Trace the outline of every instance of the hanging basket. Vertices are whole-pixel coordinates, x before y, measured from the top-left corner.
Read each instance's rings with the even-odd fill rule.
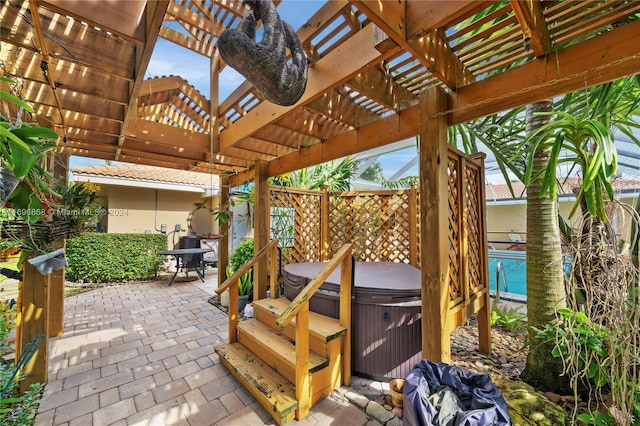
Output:
[[[32,242],[38,245],[47,245],[59,240],[69,237],[71,226],[70,221],[56,221],[31,223],[21,220],[11,220],[2,222],[1,229],[1,234],[2,238],[6,238],[24,242]]]

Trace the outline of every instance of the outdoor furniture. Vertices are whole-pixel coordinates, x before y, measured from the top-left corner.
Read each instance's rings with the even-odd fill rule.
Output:
[[[180,269],[187,268],[194,268],[199,278],[204,282],[204,270],[205,266],[201,259],[204,253],[210,252],[212,249],[208,247],[202,248],[197,247],[193,248],[184,248],[162,251],[157,254],[162,255],[173,256],[176,261],[176,270],[169,283],[170,287],[175,279]]]

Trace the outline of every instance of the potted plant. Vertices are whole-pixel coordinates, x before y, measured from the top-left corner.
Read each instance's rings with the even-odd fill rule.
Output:
[[[229,258],[230,261],[230,265],[227,270],[227,275],[230,276],[238,270],[254,256],[254,239],[250,239],[244,241],[235,248]],[[238,282],[239,312],[243,309],[247,302],[251,300],[253,289],[254,280],[253,279],[253,268],[252,268],[241,276]]]

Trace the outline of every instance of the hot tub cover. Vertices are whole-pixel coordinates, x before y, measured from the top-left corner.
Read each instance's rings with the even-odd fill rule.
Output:
[[[436,363],[423,359],[413,368],[407,377],[404,387],[404,423],[416,426],[485,426],[489,425],[504,426],[510,426],[511,423],[506,402],[500,392],[492,382],[489,376],[485,374],[475,373],[443,363]]]

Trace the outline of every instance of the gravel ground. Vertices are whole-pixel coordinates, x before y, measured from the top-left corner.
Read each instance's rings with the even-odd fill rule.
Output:
[[[525,345],[525,330],[510,332],[499,327],[492,328],[492,355],[481,354],[478,350],[478,334],[476,325],[467,325],[459,327],[452,333],[451,338],[452,364],[466,369],[485,373],[491,371],[499,372],[511,379],[518,381],[525,366],[528,349]]]

